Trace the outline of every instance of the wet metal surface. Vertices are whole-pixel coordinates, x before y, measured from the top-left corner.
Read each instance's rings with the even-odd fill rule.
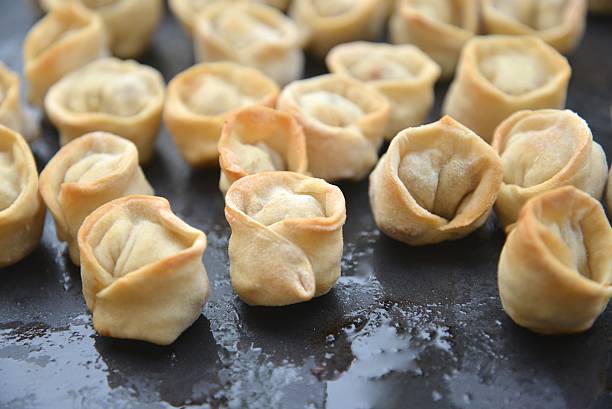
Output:
[[[171,346],[162,348],[139,342],[109,339],[96,335],[82,297],[79,270],[70,263],[65,246],[56,240],[52,221],[48,215],[42,244],[30,257],[15,266],[1,271],[0,296],[0,408],[165,408],[169,407],[294,408],[612,408],[612,367],[610,363],[612,310],[606,311],[587,334],[561,337],[541,337],[515,326],[502,312],[496,288],[496,264],[504,237],[493,219],[466,240],[413,249],[377,233],[367,204],[367,182],[340,184],[348,201],[343,276],[332,293],[308,303],[277,309],[248,307],[236,298],[229,283],[227,249],[228,232],[216,170],[191,170],[180,159],[166,131],[162,132],[153,161],[144,168],[158,195],[168,197],[176,214],[208,234],[209,244],[205,257],[213,294],[200,319]],[[574,72],[568,105],[588,120],[597,139],[612,156],[612,131],[609,114],[612,97],[612,20],[592,19],[582,48],[572,60]],[[38,15],[24,1],[0,0],[0,58],[14,69],[21,69],[21,41]],[[142,60],[160,69],[167,80],[192,63],[190,43],[175,21],[168,17],[155,35],[155,46]],[[57,133],[46,123],[43,137],[32,146],[41,168],[57,149]],[[311,63],[309,73],[320,72],[321,64]],[[446,86],[437,87],[438,107]]]

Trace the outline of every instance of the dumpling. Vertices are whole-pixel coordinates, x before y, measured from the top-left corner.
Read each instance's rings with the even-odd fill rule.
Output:
[[[522,207],[529,199],[547,191],[566,185],[572,185],[588,193],[597,199],[601,198],[604,191],[607,175],[606,155],[600,145],[593,141],[593,136],[586,122],[571,110],[540,110],[538,111],[519,111],[504,121],[496,130],[492,146],[501,158],[504,175],[504,180],[496,205],[496,213],[503,225],[508,225],[516,220]]]
[[[587,194],[571,186],[566,186],[540,195],[528,201],[522,211],[501,252],[498,270],[498,283],[501,301],[505,311],[515,323],[541,334],[559,334],[580,332],[589,329],[597,317],[603,312],[612,296],[612,230],[600,203]]]
[[[60,141],[62,145],[86,133],[97,131],[104,131],[116,134],[132,141],[138,149],[141,162],[147,162],[152,155],[155,141],[159,131],[164,101],[165,86],[161,74],[153,68],[133,61],[124,61],[114,58],[106,58],[95,61],[68,75],[51,88],[45,100],[45,109],[50,119],[60,132]]]
[[[587,9],[586,0],[483,0],[483,20],[486,31],[491,34],[524,35],[533,35],[539,37],[562,53],[569,53],[576,48],[583,36],[585,30]]]
[[[0,268],[16,263],[28,255],[39,243],[43,227],[45,208],[38,192],[38,174],[34,158],[26,141],[21,135],[0,124],[0,250]]]
[[[308,156],[309,171],[313,176],[330,181],[345,179],[361,180],[372,168],[378,159],[378,150],[382,142],[389,115],[390,108],[386,98],[374,89],[363,83],[343,75],[329,74],[294,82],[283,89],[278,102],[278,109],[292,114],[305,131]]]
[[[279,306],[303,302],[325,294],[331,290],[340,275],[340,265],[343,249],[342,228],[346,218],[345,199],[340,189],[321,180],[291,172],[280,171],[259,173],[243,177],[232,184],[226,195],[225,214],[232,231],[229,242],[230,275],[233,288],[243,301],[250,305]]]
[[[395,12],[390,19],[389,30],[391,39],[394,44],[414,44],[436,61],[442,67],[442,77],[446,79],[451,78],[454,72],[462,50],[466,42],[476,35],[479,27],[479,0],[398,0]]]
[[[608,179],[606,197],[606,201],[609,211],[612,212],[612,168],[611,170]]]
[[[422,124],[432,108],[434,101],[434,91],[433,87],[440,75],[440,67],[425,54],[416,47],[411,45],[392,45],[379,43],[356,42],[336,46],[331,50],[326,59],[329,70],[334,73],[345,74],[374,86],[379,92],[387,98],[390,104],[390,117],[385,133],[385,139],[390,140],[399,132],[404,129]]]
[[[78,240],[81,258],[81,270],[83,293],[88,309],[92,312],[94,329],[101,335],[117,338],[142,340],[161,345],[169,345],[199,317],[208,297],[209,291],[208,277],[202,260],[207,242],[205,233],[190,226],[174,215],[167,200],[159,197],[135,195],[117,199],[102,206],[86,218],[78,234]]]
[[[71,260],[76,264],[80,265],[77,237],[78,231],[85,218],[100,206],[119,197],[135,194],[153,195],[153,191],[146,179],[138,163],[138,153],[134,143],[109,133],[96,132],[82,136],[64,146],[48,163],[41,173],[39,181],[41,194],[55,221],[58,239],[68,243]]]
[[[268,6],[251,3],[222,1],[206,7],[199,12],[195,21],[194,40],[196,59],[202,62],[230,61],[258,69],[280,85],[284,85],[303,76],[304,58],[301,48],[302,39],[294,22],[275,9]]]
[[[422,245],[461,238],[480,227],[489,216],[500,189],[503,177],[500,160],[492,148],[473,132],[450,117],[444,117],[438,122],[402,131],[392,140],[387,152],[380,160],[370,177],[369,195],[370,203],[376,224],[386,235],[410,245]]]
[[[39,133],[39,126],[34,120],[21,106],[20,87],[19,77],[0,61],[0,124],[9,128],[22,135],[27,141],[31,141],[37,137]]]
[[[385,21],[389,10],[384,4],[381,8],[381,0],[293,0],[290,9],[289,14],[296,22],[302,31],[304,38],[308,38],[307,50],[317,56],[323,58],[331,48],[339,44],[359,40],[375,40],[381,37]]]
[[[109,54],[106,29],[100,17],[84,8],[76,3],[69,3],[55,8],[32,27],[27,36],[24,43],[24,64],[25,76],[28,83],[28,99],[31,104],[41,106],[48,89],[65,75],[85,65],[90,62]]]
[[[122,58],[133,58],[139,56],[148,48],[151,36],[163,14],[163,0],[77,0],[80,4],[103,19],[109,37],[110,47],[113,54]],[[44,10],[49,11],[75,0],[40,0],[41,5]]]
[[[471,129],[487,141],[491,141],[495,128],[504,120],[516,111],[527,109],[564,109],[571,69],[566,59],[555,50],[536,37],[517,36],[488,36],[473,39],[465,47],[457,73],[444,102],[443,111]]]
[[[261,106],[254,106],[245,108],[230,116],[224,125],[218,146],[220,158],[221,175],[220,180],[220,189],[224,192],[237,180],[245,176],[266,171],[290,171],[305,174],[308,166],[305,136],[301,127],[291,115]]]
[[[210,63],[196,65],[179,74],[169,83],[164,111],[164,121],[184,159],[193,166],[204,166],[219,165],[218,141],[221,135],[223,125],[228,115],[244,107],[258,105],[271,107],[275,105],[279,90],[276,84],[257,70],[232,63]]]

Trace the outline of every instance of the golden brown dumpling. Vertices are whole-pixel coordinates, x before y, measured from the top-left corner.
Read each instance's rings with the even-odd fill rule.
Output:
[[[305,136],[301,127],[291,115],[261,106],[254,106],[242,109],[229,117],[224,126],[218,147],[219,148],[221,172],[220,189],[224,192],[237,180],[245,176],[266,171],[291,171],[304,174],[307,170],[308,166]]]
[[[39,133],[39,126],[34,120],[23,108],[21,104],[19,78],[16,73],[12,72],[7,66],[0,62],[0,124],[9,128],[22,135],[27,141],[31,141],[37,137]]]
[[[568,186],[544,193],[527,202],[507,240],[501,253],[498,270],[498,285],[503,308],[516,324],[543,334],[559,334],[580,332],[589,329],[595,320],[605,309],[612,294],[612,230],[600,203],[587,194],[573,187]]]
[[[433,106],[434,100],[434,91],[433,87],[440,75],[440,67],[425,54],[416,47],[411,45],[392,45],[380,43],[355,42],[336,46],[331,50],[326,59],[329,70],[334,73],[345,74],[371,85],[387,98],[391,108],[389,121],[385,133],[385,139],[390,140],[400,131],[409,127],[422,124]]]
[[[164,121],[184,159],[193,166],[203,166],[218,165],[218,141],[221,135],[223,124],[228,115],[244,107],[255,105],[273,107],[276,102],[279,90],[276,84],[257,70],[231,63],[210,63],[196,65],[179,74],[169,83],[164,111]]]
[[[69,3],[55,8],[32,27],[27,36],[24,43],[24,64],[25,76],[28,83],[28,99],[31,104],[41,106],[48,89],[65,75],[85,65],[90,62],[109,54],[106,29],[100,17],[84,8],[76,3]]]
[[[110,202],[100,207],[85,219],[78,235],[84,298],[93,316],[94,329],[101,335],[118,338],[142,340],[161,345],[169,345],[199,317],[208,297],[209,289],[207,274],[202,260],[207,242],[205,233],[188,225],[172,213],[167,199],[151,196],[128,196]]]
[[[451,116],[471,129],[487,141],[491,141],[495,128],[504,120],[516,111],[527,109],[564,109],[571,69],[566,59],[555,50],[536,37],[517,36],[487,36],[473,39],[466,46],[462,55],[457,74],[444,101],[443,112]]]
[[[141,162],[147,162],[152,155],[155,141],[159,131],[164,100],[165,86],[161,74],[153,68],[133,61],[125,61],[114,58],[106,58],[95,61],[68,75],[51,88],[45,100],[45,108],[50,119],[60,131],[60,141],[62,145],[86,133],[98,131],[110,132],[130,140],[137,146]]]
[[[585,30],[587,9],[586,0],[483,0],[483,19],[485,28],[489,34],[523,35],[533,35],[539,37],[562,53],[568,53],[574,50],[580,42]]]
[[[503,176],[500,160],[492,148],[473,132],[448,116],[438,122],[402,131],[392,140],[387,152],[380,160],[370,177],[369,195],[370,203],[376,224],[386,235],[410,245],[424,245],[463,237],[480,227],[487,220],[499,192]]]
[[[330,291],[340,275],[340,264],[343,250],[342,227],[346,218],[345,199],[340,189],[321,180],[290,172],[261,172],[241,178],[232,184],[226,195],[225,213],[232,230],[229,242],[230,274],[233,288],[243,301],[251,305],[280,306],[307,301]]]
[[[504,173],[504,180],[496,205],[496,214],[504,226],[515,221],[522,207],[527,200],[544,192],[566,185],[572,185],[588,193],[597,199],[601,198],[605,187],[607,172],[606,156],[600,145],[593,141],[592,133],[585,121],[572,111],[566,110],[541,110],[537,111],[519,111],[504,121],[496,130],[492,145],[500,157]]]
[[[70,256],[74,264],[80,265],[77,238],[78,231],[85,218],[100,206],[119,197],[135,194],[153,195],[153,191],[146,179],[138,163],[138,153],[134,143],[109,133],[95,132],[83,136],[67,144],[50,160],[41,174],[39,182],[41,194],[55,221],[58,239],[68,243]]]
[[[451,78],[455,70],[462,49],[466,42],[476,35],[479,27],[479,9],[478,0],[398,0],[395,12],[391,17],[389,29],[392,42],[396,44],[414,44],[436,61],[442,67],[442,78]]]
[[[284,85],[301,77],[304,66],[304,57],[301,48],[301,39],[297,26],[279,11],[271,7],[253,3],[221,1],[204,8],[196,17],[194,31],[194,42],[196,57],[201,62],[231,61],[246,66],[252,67],[261,71],[280,85]]]
[[[43,227],[45,208],[38,192],[38,174],[35,161],[28,145],[24,138],[17,133],[0,124],[0,264],[0,268],[16,263],[29,254],[39,243]]]
[[[314,176],[330,181],[345,179],[360,180],[371,170],[378,158],[378,151],[383,139],[383,135],[389,115],[389,104],[384,96],[371,87],[347,76],[336,74],[329,74],[295,82],[285,87],[279,98],[278,109],[292,114],[304,129],[308,153],[309,172]]]
[[[291,5],[289,14],[296,22],[300,28],[304,37],[310,39],[306,49],[322,59],[333,46],[343,43],[360,40],[377,40],[382,34],[382,30],[388,11],[384,4],[381,8],[381,0],[293,0]]]

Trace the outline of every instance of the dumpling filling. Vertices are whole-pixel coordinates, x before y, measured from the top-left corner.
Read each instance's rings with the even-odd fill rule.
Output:
[[[542,86],[546,83],[549,74],[535,56],[517,51],[509,51],[486,56],[480,64],[480,68],[483,75],[498,89],[509,95],[520,95],[528,93]]]
[[[286,170],[286,164],[283,156],[276,151],[272,149],[266,144],[262,142],[259,142],[253,145],[249,144],[238,143],[234,149],[237,158],[240,166],[248,174],[253,174],[268,171],[281,171]]]
[[[261,224],[268,226],[286,219],[324,217],[325,213],[319,201],[311,195],[295,193],[283,188],[275,188],[267,197],[254,200],[247,208],[246,213]]]
[[[253,103],[254,99],[246,95],[242,94],[238,88],[232,84],[214,76],[207,75],[195,84],[190,84],[190,88],[185,90],[190,93],[187,97],[187,102],[192,111],[198,114],[205,115],[218,115],[235,110]]]
[[[302,95],[299,99],[300,104],[305,112],[324,124],[334,127],[347,127],[354,124],[366,114],[359,106],[343,96],[338,94],[326,91],[316,91]]]
[[[400,79],[413,77],[415,75],[405,65],[393,60],[388,56],[381,53],[373,53],[370,55],[365,55],[356,63],[349,68],[354,77],[362,81],[367,81]]]

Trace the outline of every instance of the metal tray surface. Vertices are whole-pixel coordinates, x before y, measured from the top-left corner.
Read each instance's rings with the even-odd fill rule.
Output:
[[[80,270],[71,264],[64,244],[57,242],[53,222],[48,214],[40,247],[24,261],[0,272],[0,408],[165,408],[169,407],[292,408],[612,408],[612,367],[610,363],[612,312],[609,308],[588,332],[576,336],[542,337],[516,326],[502,311],[496,284],[496,267],[504,236],[493,219],[466,239],[424,247],[409,247],[381,235],[374,226],[367,199],[367,181],[340,184],[348,202],[342,277],[332,293],[307,303],[281,308],[255,308],[246,306],[233,294],[228,275],[227,243],[230,232],[223,213],[223,198],[217,186],[219,170],[192,170],[181,160],[166,130],[162,130],[153,160],[143,168],[158,194],[169,199],[176,214],[209,235],[205,261],[213,293],[200,318],[170,347],[158,347],[141,342],[110,339],[95,334],[81,292]],[[571,60],[574,72],[567,103],[590,123],[596,139],[612,156],[612,128],[609,117],[612,100],[612,20],[592,17],[582,46]],[[141,60],[159,69],[167,80],[193,63],[191,43],[169,12],[154,36],[154,46]],[[40,15],[24,1],[0,0],[0,58],[14,69],[22,70],[21,45],[27,31]],[[58,149],[57,132],[43,121],[43,135],[32,147],[40,169]],[[436,119],[447,84],[437,86],[437,104],[431,119]],[[308,61],[308,75],[325,72],[321,62]]]

